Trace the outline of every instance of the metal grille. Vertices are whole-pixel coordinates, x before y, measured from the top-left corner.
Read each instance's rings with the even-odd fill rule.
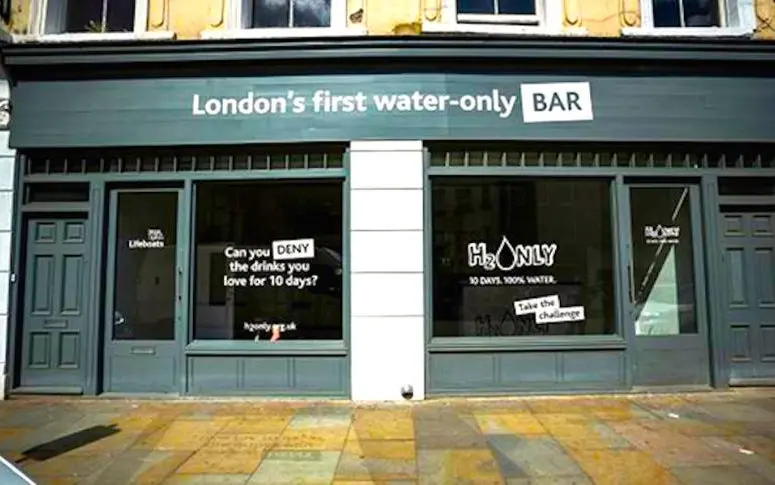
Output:
[[[775,168],[775,146],[770,146],[755,150],[734,148],[710,150],[700,145],[694,149],[687,147],[672,149],[668,146],[662,145],[652,148],[636,148],[620,147],[599,149],[587,147],[558,147],[554,144],[553,149],[509,147],[498,149],[489,148],[479,149],[451,149],[442,147],[430,150],[432,167],[578,167],[601,168],[610,167],[625,168],[695,168],[722,169],[739,168],[752,169]]]
[[[199,149],[190,148],[172,149],[146,149],[114,151],[100,150],[87,150],[73,151],[67,150],[33,151],[25,152],[22,156],[25,175],[51,174],[130,173],[209,172],[329,169],[342,169],[345,149],[342,145],[325,145],[311,147],[307,145],[295,150],[286,147],[274,147],[260,146],[255,148],[242,146],[230,149],[223,148]]]

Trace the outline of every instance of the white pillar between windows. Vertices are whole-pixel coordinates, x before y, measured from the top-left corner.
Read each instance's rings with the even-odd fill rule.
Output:
[[[8,344],[8,316],[10,276],[11,244],[12,240],[11,233],[13,214],[13,197],[15,181],[15,151],[9,148],[9,131],[0,131],[0,399],[6,399],[6,359]],[[0,80],[0,101],[9,99],[8,83]]]
[[[350,156],[350,183],[351,371],[352,399],[358,401],[381,401],[402,400],[401,390],[404,385],[412,385],[415,400],[424,399],[425,391],[423,212],[423,146],[421,141],[352,141]]]

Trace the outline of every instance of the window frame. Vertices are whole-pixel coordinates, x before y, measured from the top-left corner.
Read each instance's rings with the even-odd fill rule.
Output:
[[[719,10],[720,26],[708,27],[655,27],[654,24],[652,0],[640,0],[640,27],[626,27],[621,29],[623,36],[666,37],[748,37],[754,33],[756,26],[756,18],[755,3],[751,0],[719,0]]]
[[[366,33],[365,29],[356,27],[348,27],[347,0],[331,0],[331,24],[327,27],[251,27],[252,19],[252,0],[228,0],[224,24],[225,29],[203,31],[201,36],[206,39],[243,38],[309,38],[329,36],[347,36],[362,35]]]
[[[46,27],[51,9],[53,4],[57,3],[66,7],[66,3],[73,0],[32,0],[29,19],[30,34],[26,36],[18,36],[15,40],[21,41],[29,40],[68,42],[131,40],[162,40],[175,38],[175,33],[166,31],[149,32],[147,28],[149,9],[149,0],[135,0],[135,7],[133,27],[132,32],[67,32],[63,31],[47,32]],[[56,24],[63,25],[65,21],[66,8],[60,8],[60,17]]]
[[[457,14],[457,0],[441,0],[441,8],[438,20],[430,21],[423,19],[422,30],[429,33],[437,32],[442,33],[456,32],[465,33],[516,35],[586,35],[586,29],[577,27],[563,27],[563,5],[562,0],[534,0],[536,5],[536,15],[464,14]]]

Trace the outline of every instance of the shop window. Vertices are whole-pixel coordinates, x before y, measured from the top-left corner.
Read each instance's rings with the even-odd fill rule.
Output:
[[[37,14],[34,18],[35,30],[41,34],[82,33],[106,33],[129,32],[135,31],[137,26],[143,31],[146,18],[137,19],[136,11],[147,11],[147,0],[37,0],[35,5]]]
[[[615,333],[612,218],[609,180],[582,179],[452,178],[445,177],[432,179],[433,337],[486,337],[584,335],[606,335]],[[473,199],[489,198],[489,203],[468,205],[465,211],[456,210],[461,200],[456,196],[462,187],[471,192]]]
[[[633,187],[630,192],[632,249],[630,268],[631,284],[630,297],[634,310],[636,335],[672,335],[697,333],[693,244],[689,187]]]
[[[194,338],[198,340],[342,340],[342,181],[313,182],[200,183],[196,188],[194,319]]]

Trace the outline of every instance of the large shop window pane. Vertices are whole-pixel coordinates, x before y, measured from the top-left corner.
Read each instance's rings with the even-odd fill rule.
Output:
[[[632,187],[630,193],[632,245],[631,282],[631,299],[635,313],[636,335],[667,335],[690,334],[698,332],[695,308],[695,287],[689,187]]]
[[[115,254],[115,275],[113,340],[174,340],[174,324],[176,297],[176,264],[177,212],[178,192],[156,192],[118,193],[117,228]]]
[[[194,339],[255,340],[342,339],[342,181],[306,182],[287,183],[202,183],[196,188],[195,322]]]
[[[610,182],[605,180],[486,178],[461,179],[444,177],[432,180],[433,279],[433,337],[476,337],[613,334],[615,330],[610,192]]]

